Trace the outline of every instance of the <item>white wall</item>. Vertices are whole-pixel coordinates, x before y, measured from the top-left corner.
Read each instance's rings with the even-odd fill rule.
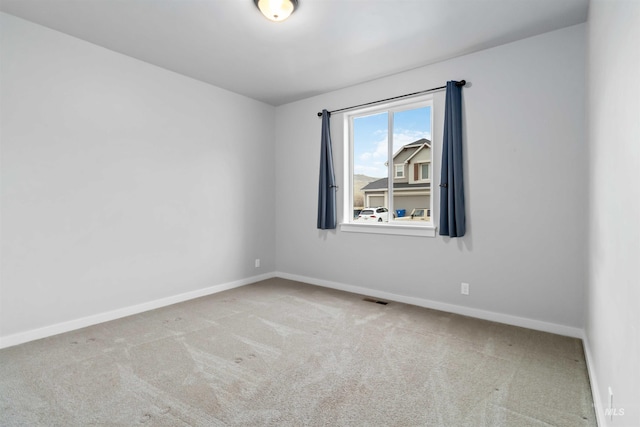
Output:
[[[150,65],[2,13],[1,145],[2,151],[2,266],[0,336],[7,336],[247,278],[275,269],[274,143],[275,108]],[[262,258],[262,269],[253,268],[256,257]]]
[[[579,25],[279,107],[276,114],[277,186],[277,270],[291,275],[437,302],[565,326],[576,332],[582,327],[584,288],[586,279],[587,207],[587,147],[585,139],[585,25]],[[442,85],[450,79],[465,79],[470,83],[463,91],[466,131],[466,157],[468,233],[463,239],[405,237],[317,231],[316,227],[320,121],[316,114],[323,108],[331,110]],[[332,136],[338,181],[343,179],[342,114],[332,116]],[[434,140],[441,143],[444,91],[436,95]],[[460,285],[464,281],[471,284],[471,295],[460,296]],[[439,165],[440,150],[437,146],[433,155]],[[435,207],[440,202],[436,192]]]
[[[640,287],[640,144],[640,49],[640,6],[634,1],[591,0],[588,28],[588,86],[584,83],[585,25],[580,25],[279,107],[272,107],[178,75],[1,13],[1,229],[0,338],[248,278],[273,271],[409,297],[579,328],[583,326],[582,300],[586,281],[586,333],[593,387],[601,410],[608,405],[608,386],[613,390],[615,407],[626,410],[613,421],[598,413],[603,425],[640,426]],[[320,122],[315,113],[440,85],[446,80],[465,78],[471,83],[464,89],[468,235],[458,240],[321,232],[315,229]],[[342,181],[342,116],[334,115],[332,128],[338,179]],[[442,106],[435,109],[436,142],[441,138]],[[471,296],[459,295],[459,282],[471,282]],[[589,87],[589,126],[585,120],[584,88]],[[252,266],[255,257],[263,259],[260,271]]]
[[[612,388],[615,408],[624,410],[624,414],[606,418],[603,412],[599,413],[601,426],[640,426],[640,121],[640,1],[606,1],[596,0],[591,2],[588,26],[588,48],[589,99],[588,103],[591,183],[589,232],[590,236],[589,275],[586,327],[592,365],[592,385],[603,410],[609,405],[608,387]]]

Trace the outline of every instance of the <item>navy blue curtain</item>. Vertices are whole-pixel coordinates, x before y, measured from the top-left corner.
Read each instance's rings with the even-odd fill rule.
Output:
[[[440,196],[440,215],[439,234],[452,237],[463,237],[466,231],[465,218],[465,207],[463,177],[462,128],[462,107],[461,98],[462,86],[458,86],[456,81],[448,81],[446,88],[446,99],[441,171]]]
[[[326,109],[322,111],[321,153],[319,180],[318,206],[317,229],[335,229],[337,224],[336,201],[336,189],[332,153],[332,149],[330,133],[330,114]]]

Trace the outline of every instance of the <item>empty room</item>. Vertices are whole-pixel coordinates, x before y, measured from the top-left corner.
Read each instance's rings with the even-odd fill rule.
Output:
[[[565,426],[640,427],[640,0],[0,0],[0,426]]]

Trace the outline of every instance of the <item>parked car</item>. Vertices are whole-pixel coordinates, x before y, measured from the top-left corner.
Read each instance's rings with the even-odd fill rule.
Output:
[[[365,208],[361,211],[356,219],[357,222],[375,222],[373,221],[382,222],[387,222],[389,215],[388,209],[384,207],[378,207],[374,208]]]
[[[431,220],[430,215],[430,209],[424,208],[416,208],[412,210],[410,215],[398,218],[398,221],[409,221],[413,220],[414,221],[418,220],[429,221]]]

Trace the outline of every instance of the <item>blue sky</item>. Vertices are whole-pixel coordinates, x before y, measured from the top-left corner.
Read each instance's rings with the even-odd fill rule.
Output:
[[[387,132],[388,122],[387,113],[383,113],[354,119],[354,173],[375,177],[386,177],[388,173],[385,164],[387,160]],[[431,106],[394,113],[394,153],[402,146],[422,138],[431,139]]]

